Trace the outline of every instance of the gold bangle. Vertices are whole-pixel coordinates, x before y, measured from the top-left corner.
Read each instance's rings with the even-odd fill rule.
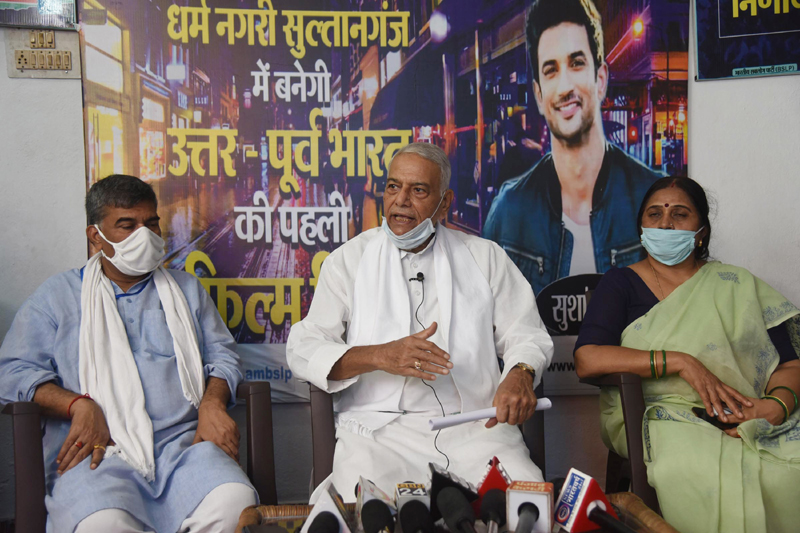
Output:
[[[788,420],[789,414],[788,408],[784,401],[779,398],[779,397],[767,395],[762,398],[773,400],[777,402],[781,405],[785,415],[784,421],[781,423],[785,423]]]
[[[654,355],[655,351],[654,350],[650,350],[650,362],[651,374],[651,378],[655,379],[659,379],[656,371],[654,359]]]
[[[792,413],[797,409],[798,403],[798,397],[794,390],[789,387],[785,386],[774,386],[771,390],[767,392],[767,395],[773,395],[774,390],[783,389],[788,391],[792,394],[794,401],[794,407],[791,412]]]

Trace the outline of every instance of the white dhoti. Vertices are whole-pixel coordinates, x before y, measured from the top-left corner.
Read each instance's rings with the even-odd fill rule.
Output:
[[[341,428],[337,429],[332,482],[346,502],[355,502],[355,488],[361,475],[389,494],[393,494],[396,483],[409,482],[427,483],[430,477],[429,463],[433,462],[445,467],[448,460],[433,446],[436,432],[430,431],[428,423],[429,415],[403,415],[366,437]],[[529,453],[518,427],[500,424],[490,429],[484,428],[485,421],[477,421],[442,430],[435,444],[450,459],[448,470],[474,484],[478,483],[485,473],[485,468],[491,458],[496,456],[513,480],[543,481],[541,470],[530,460]]]
[[[240,514],[243,509],[257,503],[252,488],[240,483],[226,483],[212,490],[180,525],[178,533],[198,533],[231,532],[237,526]],[[113,532],[118,533],[152,533],[153,531],[137,518],[122,509],[111,508],[95,512],[81,521],[75,529],[75,533]]]

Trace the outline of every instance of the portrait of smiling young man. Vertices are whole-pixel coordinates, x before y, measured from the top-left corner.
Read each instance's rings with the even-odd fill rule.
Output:
[[[613,266],[626,266],[642,259],[644,255],[638,236],[630,224],[647,189],[659,176],[606,140],[602,121],[602,106],[609,80],[609,67],[604,61],[603,38],[600,16],[591,0],[536,0],[529,11],[526,28],[535,102],[550,131],[552,151],[526,173],[505,183],[493,203],[483,229],[483,236],[501,245],[526,277],[537,294],[547,285],[560,278],[587,273],[603,273]]]
[[[293,326],[287,344],[287,360],[295,375],[334,395],[337,429],[332,481],[347,501],[354,501],[351,489],[362,475],[390,494],[399,482],[428,479],[430,462],[438,463],[471,482],[477,482],[491,456],[497,456],[515,479],[542,480],[541,470],[531,462],[517,425],[532,416],[537,400],[533,390],[552,357],[552,341],[542,325],[529,284],[503,250],[493,242],[449,229],[440,222],[454,198],[449,186],[450,162],[442,149],[432,144],[414,143],[399,150],[390,164],[384,201],[386,215],[381,227],[366,231],[337,249],[325,259],[308,316]],[[430,418],[489,407],[497,406],[497,418],[432,432],[427,424]],[[498,357],[505,362],[501,373]]]

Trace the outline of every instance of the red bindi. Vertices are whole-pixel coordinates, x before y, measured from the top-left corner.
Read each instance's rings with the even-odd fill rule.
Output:
[[[663,207],[668,208],[669,206],[669,204],[667,203],[663,205],[665,206]]]

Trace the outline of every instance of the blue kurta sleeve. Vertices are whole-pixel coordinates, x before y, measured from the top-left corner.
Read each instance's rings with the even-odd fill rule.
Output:
[[[206,378],[214,377],[226,380],[230,389],[231,397],[228,406],[232,407],[236,402],[236,391],[243,377],[241,361],[236,351],[236,343],[222,319],[212,299],[199,282],[195,280],[198,287],[197,295],[198,305],[199,338],[202,342],[201,350]]]
[[[0,400],[4,403],[22,401],[32,401],[36,390],[40,384],[53,381],[60,385],[53,352],[57,329],[56,320],[31,297],[18,311],[0,349]]]

